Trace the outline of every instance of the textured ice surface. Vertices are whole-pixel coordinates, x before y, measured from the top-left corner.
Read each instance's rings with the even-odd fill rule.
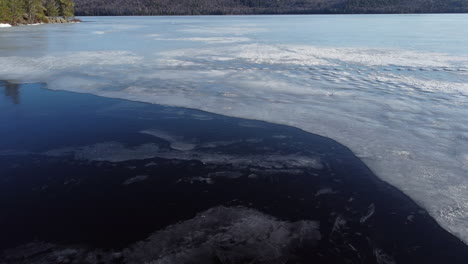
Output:
[[[148,175],[140,175],[130,178],[123,182],[123,185],[128,185],[144,181],[148,178]]]
[[[282,154],[260,155],[232,155],[215,152],[214,153],[187,149],[182,152],[178,150],[162,149],[157,145],[153,143],[148,143],[136,146],[126,146],[118,142],[104,142],[96,144],[79,147],[70,147],[50,150],[40,154],[48,156],[62,156],[71,155],[78,160],[101,161],[118,162],[132,160],[146,159],[158,157],[168,159],[193,160],[199,160],[206,163],[215,163],[213,164],[227,163],[235,165],[249,165],[261,167],[265,169],[283,167],[281,166],[292,167],[305,167],[320,170],[324,167],[319,157],[314,157],[292,154],[286,155]],[[29,152],[5,152],[4,155],[22,155]],[[218,177],[223,177],[221,173]],[[163,134],[171,137],[169,134]]]
[[[149,130],[145,130],[141,131],[141,133],[151,135],[157,137],[158,137],[167,141],[170,143],[171,148],[178,150],[184,151],[193,149],[196,145],[192,143],[184,141],[184,139],[179,136],[172,135],[164,131],[162,131],[155,129],[147,129]]]
[[[43,243],[31,243],[22,247],[6,252],[7,261],[24,261],[37,264],[44,263],[112,263],[152,263],[156,264],[173,263],[284,263],[285,258],[292,258],[297,249],[313,246],[321,239],[318,223],[311,221],[301,221],[293,222],[281,221],[275,218],[252,209],[248,209],[240,207],[229,208],[225,207],[215,207],[201,213],[193,218],[171,226],[150,235],[146,240],[136,243],[130,247],[119,252],[108,252],[89,250],[82,248],[65,248],[51,244]]]
[[[330,16],[232,17],[228,19],[215,17],[153,18],[88,18],[96,22],[73,25],[48,25],[37,28],[16,28],[0,32],[0,78],[21,82],[46,82],[50,88],[146,102],[195,108],[217,113],[290,125],[334,139],[350,148],[381,178],[402,190],[426,209],[444,228],[468,242],[468,86],[467,15],[429,15],[425,16]],[[127,155],[144,156],[139,146]],[[80,151],[89,158],[94,154],[90,151]]]
[[[155,40],[179,41],[190,41],[203,42],[213,44],[228,43],[243,42],[247,42],[251,39],[243,37],[242,37],[195,37],[191,38],[172,38],[174,39],[166,38],[155,38]]]
[[[314,244],[321,238],[317,223],[312,221],[300,221],[291,223],[279,220],[251,209],[216,207],[200,214],[193,219],[155,233],[149,237],[147,241],[138,243],[123,254],[128,254],[127,263],[140,263],[154,260],[150,263],[189,263],[193,262],[204,263],[212,263],[217,258],[220,263],[236,263],[249,262],[255,260],[256,263],[284,263],[284,257],[290,254],[299,247]]]

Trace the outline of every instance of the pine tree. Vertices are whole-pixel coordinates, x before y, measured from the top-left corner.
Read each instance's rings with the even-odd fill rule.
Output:
[[[58,0],[59,11],[59,15],[66,19],[72,17],[74,17],[74,4],[72,0]]]
[[[24,2],[23,0],[9,0],[9,7],[11,14],[11,21],[14,25],[15,24],[19,21],[20,21],[24,13],[25,13]]]
[[[59,16],[59,8],[58,4],[56,0],[48,0],[46,3],[45,7],[46,9],[46,15],[50,17],[55,17]]]
[[[53,17],[60,16],[66,18],[74,17],[74,4],[72,0],[0,0],[0,23],[9,23],[14,25],[20,23],[25,23],[24,19],[27,19],[27,23],[48,22],[47,16]]]
[[[42,20],[46,18],[44,13],[45,9],[42,4],[42,0],[25,0],[25,7],[28,18],[28,22],[31,23],[31,24]]]
[[[0,0],[0,23],[9,23],[11,20],[11,12],[9,6],[8,0]]]

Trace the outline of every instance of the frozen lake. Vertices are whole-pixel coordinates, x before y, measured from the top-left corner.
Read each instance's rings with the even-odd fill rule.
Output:
[[[193,108],[224,115],[261,120],[294,126],[335,140],[350,148],[378,177],[400,189],[428,211],[440,225],[468,243],[468,15],[357,15],[353,16],[243,16],[221,17],[84,17],[86,23],[5,28],[0,29],[0,80],[19,82],[46,82],[49,88],[152,103]]]

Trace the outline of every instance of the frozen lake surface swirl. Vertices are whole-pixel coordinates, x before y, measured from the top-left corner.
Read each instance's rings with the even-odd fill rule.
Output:
[[[49,88],[152,103],[193,108],[225,115],[260,120],[289,125],[336,140],[349,148],[380,178],[400,189],[428,211],[440,225],[464,241],[468,241],[468,15],[446,15],[278,16],[186,17],[84,17],[85,23],[4,28],[0,29],[0,80],[19,82],[45,82]]]

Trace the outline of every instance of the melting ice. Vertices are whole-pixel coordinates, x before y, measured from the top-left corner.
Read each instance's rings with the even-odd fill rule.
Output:
[[[377,15],[373,16],[280,16],[111,18],[87,17],[89,23],[6,28],[0,29],[0,79],[21,82],[46,82],[50,88],[146,102],[194,108],[226,115],[262,120],[294,126],[335,140],[349,147],[382,179],[399,188],[426,209],[446,229],[468,242],[468,50],[468,15]]]

